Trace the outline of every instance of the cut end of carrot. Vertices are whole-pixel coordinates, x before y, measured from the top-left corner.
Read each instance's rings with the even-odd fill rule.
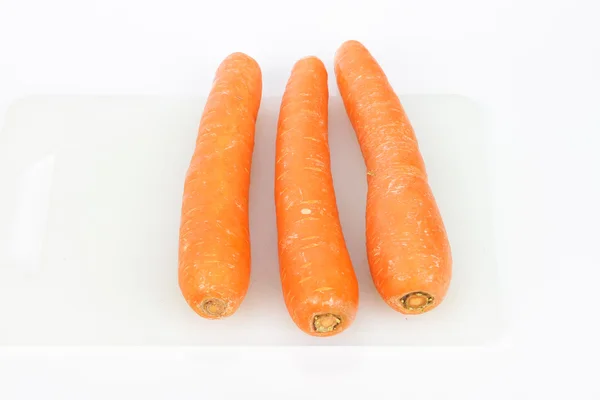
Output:
[[[341,326],[342,321],[341,317],[330,313],[315,315],[313,321],[313,325],[316,332],[321,333],[326,333],[333,332]]]
[[[226,309],[226,304],[223,300],[215,298],[209,298],[202,301],[200,305],[201,310],[209,316],[211,317],[218,318],[224,316]]]
[[[408,311],[415,312],[421,312],[433,304],[434,300],[433,296],[425,292],[411,292],[400,298],[399,303],[400,307]]]

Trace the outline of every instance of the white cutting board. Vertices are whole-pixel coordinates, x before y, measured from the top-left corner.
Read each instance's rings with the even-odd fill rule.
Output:
[[[364,225],[366,173],[358,146],[339,97],[330,98],[330,139],[334,180],[344,233],[360,283],[360,308],[353,326],[341,335],[329,338],[312,338],[299,331],[286,313],[279,282],[273,192],[275,131],[280,98],[264,97],[257,125],[250,200],[253,279],[246,299],[235,315],[222,321],[207,321],[197,316],[182,299],[177,284],[177,250],[181,195],[184,176],[193,148],[204,99],[187,97],[28,97],[10,106],[0,142],[0,345],[142,345],[282,344],[410,345],[481,345],[502,337],[503,329],[492,234],[487,134],[483,112],[467,98],[449,95],[406,95],[401,99],[415,128],[428,169],[431,184],[446,224],[454,257],[454,276],[446,301],[437,309],[423,316],[404,316],[387,307],[373,288],[366,260]]]

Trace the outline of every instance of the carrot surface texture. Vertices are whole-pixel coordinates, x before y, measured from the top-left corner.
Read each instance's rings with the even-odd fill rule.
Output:
[[[323,64],[318,58],[308,57],[297,62],[293,68],[283,96],[279,117],[276,142],[275,193],[280,271],[283,292],[286,306],[292,319],[301,330],[313,336],[330,336],[344,331],[354,320],[358,304],[358,285],[342,232],[336,202],[331,172],[328,139],[328,94],[327,73]]]
[[[366,217],[367,254],[371,273],[375,286],[382,297],[393,309],[406,314],[419,314],[435,308],[445,297],[451,278],[451,251],[442,219],[428,182],[424,164],[413,129],[398,98],[378,63],[361,43],[354,41],[347,41],[336,52],[334,64],[337,82],[346,110],[357,136],[366,165],[368,187]]]
[[[243,53],[234,53],[227,57],[219,66],[201,118],[195,149],[185,179],[180,230],[179,253],[179,286],[186,301],[196,313],[205,318],[214,319],[230,316],[238,309],[247,292],[250,278],[250,249],[248,208],[251,160],[254,144],[255,124],[260,103],[262,90],[261,71],[255,60]]]

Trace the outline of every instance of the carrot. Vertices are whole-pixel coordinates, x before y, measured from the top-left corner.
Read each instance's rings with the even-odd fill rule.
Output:
[[[250,251],[248,205],[251,161],[254,144],[255,123],[260,103],[262,90],[261,71],[255,60],[242,53],[234,53],[227,57],[218,68],[200,123],[196,145],[185,180],[181,219],[179,249],[179,285],[186,302],[202,317],[214,319],[230,316],[238,309],[248,289],[250,274]]]
[[[291,318],[301,330],[313,336],[329,336],[342,332],[351,324],[355,317],[358,301],[358,285],[340,225],[330,166],[327,126],[328,122],[328,96],[327,73],[323,64],[318,58],[308,57],[297,62],[293,68],[283,96],[279,118],[276,145],[276,163],[275,196],[281,281],[286,305]]]
[[[435,308],[445,297],[451,278],[451,252],[443,222],[428,182],[424,164],[413,129],[397,96],[393,90],[380,66],[365,47],[357,41],[348,41],[340,47],[335,56],[335,72],[339,89],[347,112],[357,136],[366,165],[368,186],[366,222],[367,251],[371,274],[376,288],[385,301],[394,309],[405,314],[419,314]]]

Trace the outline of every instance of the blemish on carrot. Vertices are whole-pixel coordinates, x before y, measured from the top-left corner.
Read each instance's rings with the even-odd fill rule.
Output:
[[[307,167],[309,166],[303,168],[306,170],[314,171],[318,172],[322,172],[322,169],[317,167]]]
[[[321,237],[314,235],[312,236],[308,236],[301,238],[302,241],[306,241],[319,239]]]
[[[300,247],[299,249],[302,250],[306,250],[311,248],[318,247],[322,245],[322,243],[311,243]]]
[[[315,221],[320,221],[320,219],[316,217],[303,217],[300,221],[300,222]]]

